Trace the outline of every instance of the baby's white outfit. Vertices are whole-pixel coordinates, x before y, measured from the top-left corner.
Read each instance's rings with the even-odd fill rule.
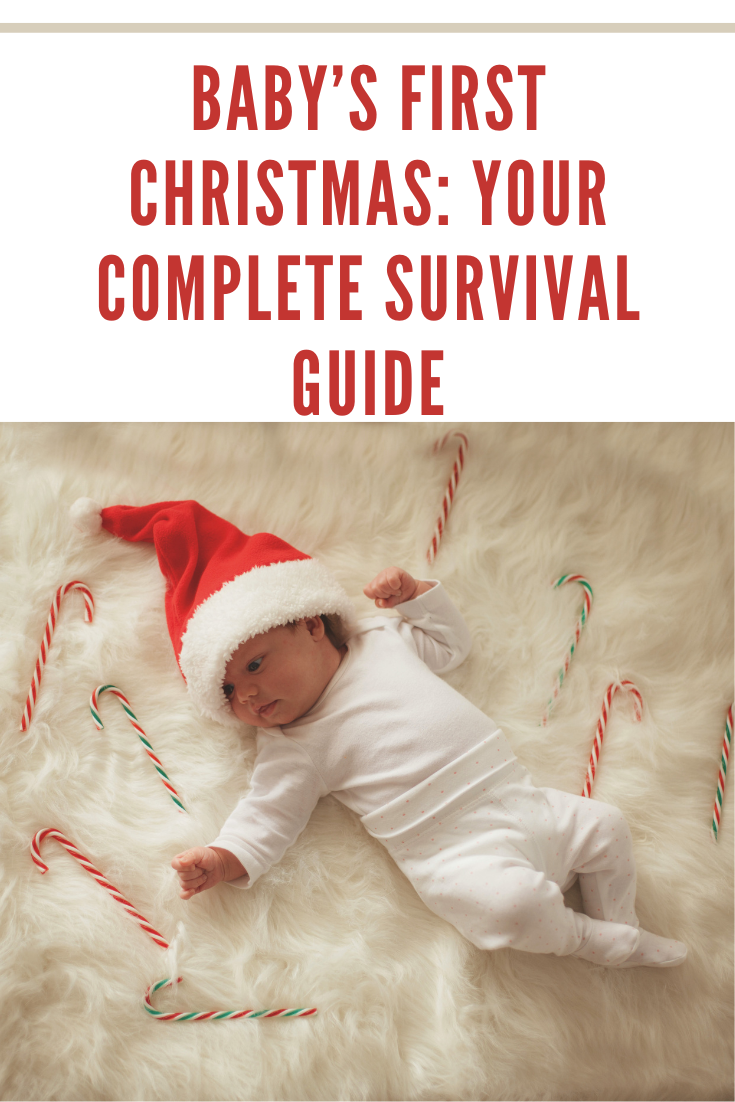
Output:
[[[249,874],[231,884],[248,888],[279,859],[305,826],[319,798],[330,793],[358,814],[368,831],[385,846],[428,907],[447,920],[477,946],[577,956],[602,964],[619,965],[635,952],[640,937],[635,909],[635,870],[630,833],[621,812],[615,807],[554,789],[536,787],[494,722],[435,674],[450,672],[464,660],[471,646],[469,631],[439,582],[424,595],[395,607],[399,614],[362,620],[334,677],[309,712],[284,728],[259,729],[252,784],[212,844],[233,852]],[[566,907],[562,894],[579,877],[585,915]]]

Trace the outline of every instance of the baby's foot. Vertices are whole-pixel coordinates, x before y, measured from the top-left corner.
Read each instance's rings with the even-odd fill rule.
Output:
[[[644,930],[640,930],[640,938],[638,944],[629,957],[615,967],[622,968],[627,968],[639,966],[664,967],[674,967],[683,963],[687,955],[687,948],[683,943],[658,936]]]

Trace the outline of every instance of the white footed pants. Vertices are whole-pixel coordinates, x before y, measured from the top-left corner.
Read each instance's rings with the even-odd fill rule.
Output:
[[[613,806],[553,789],[535,787],[527,770],[509,753],[509,760],[499,768],[496,748],[491,762],[482,743],[386,806],[363,817],[362,823],[388,850],[429,908],[453,924],[469,940],[484,950],[510,947],[524,951],[576,956],[601,964],[616,965],[627,959],[639,944],[638,920],[634,908],[636,876],[630,833],[622,813]],[[565,906],[563,893],[579,878],[584,910],[582,915]]]

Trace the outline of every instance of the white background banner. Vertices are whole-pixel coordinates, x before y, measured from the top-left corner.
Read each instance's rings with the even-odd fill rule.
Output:
[[[704,420],[731,417],[731,182],[730,87],[734,38],[728,33],[273,32],[269,33],[7,33],[1,34],[6,170],[0,183],[5,221],[2,275],[5,419],[41,420],[72,416],[214,420]],[[195,65],[217,70],[219,123],[210,129],[194,129]],[[184,201],[166,196],[167,162],[175,162],[175,186],[182,187],[186,161],[191,164],[191,217],[185,225]],[[184,319],[176,267],[195,277],[188,319]],[[289,124],[274,130],[285,109],[267,90],[280,88],[287,70]],[[321,74],[322,84],[310,127],[305,85]],[[332,184],[352,180],[342,226]],[[560,225],[560,177],[568,164],[568,215]],[[131,169],[142,160],[140,202],[131,202]],[[306,351],[303,382],[294,377],[294,359]],[[424,67],[409,82],[404,85],[403,66]],[[599,189],[595,202],[579,197],[586,186]],[[525,66],[544,67],[544,75],[524,76]],[[111,278],[100,293],[100,261],[104,268]],[[219,186],[219,204],[206,194]],[[53,17],[36,5],[35,18]]]

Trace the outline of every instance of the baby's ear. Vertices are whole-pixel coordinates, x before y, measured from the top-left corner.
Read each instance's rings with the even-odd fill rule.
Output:
[[[325,636],[325,630],[323,622],[320,616],[306,617],[303,621],[312,638],[316,641],[318,641]]]

